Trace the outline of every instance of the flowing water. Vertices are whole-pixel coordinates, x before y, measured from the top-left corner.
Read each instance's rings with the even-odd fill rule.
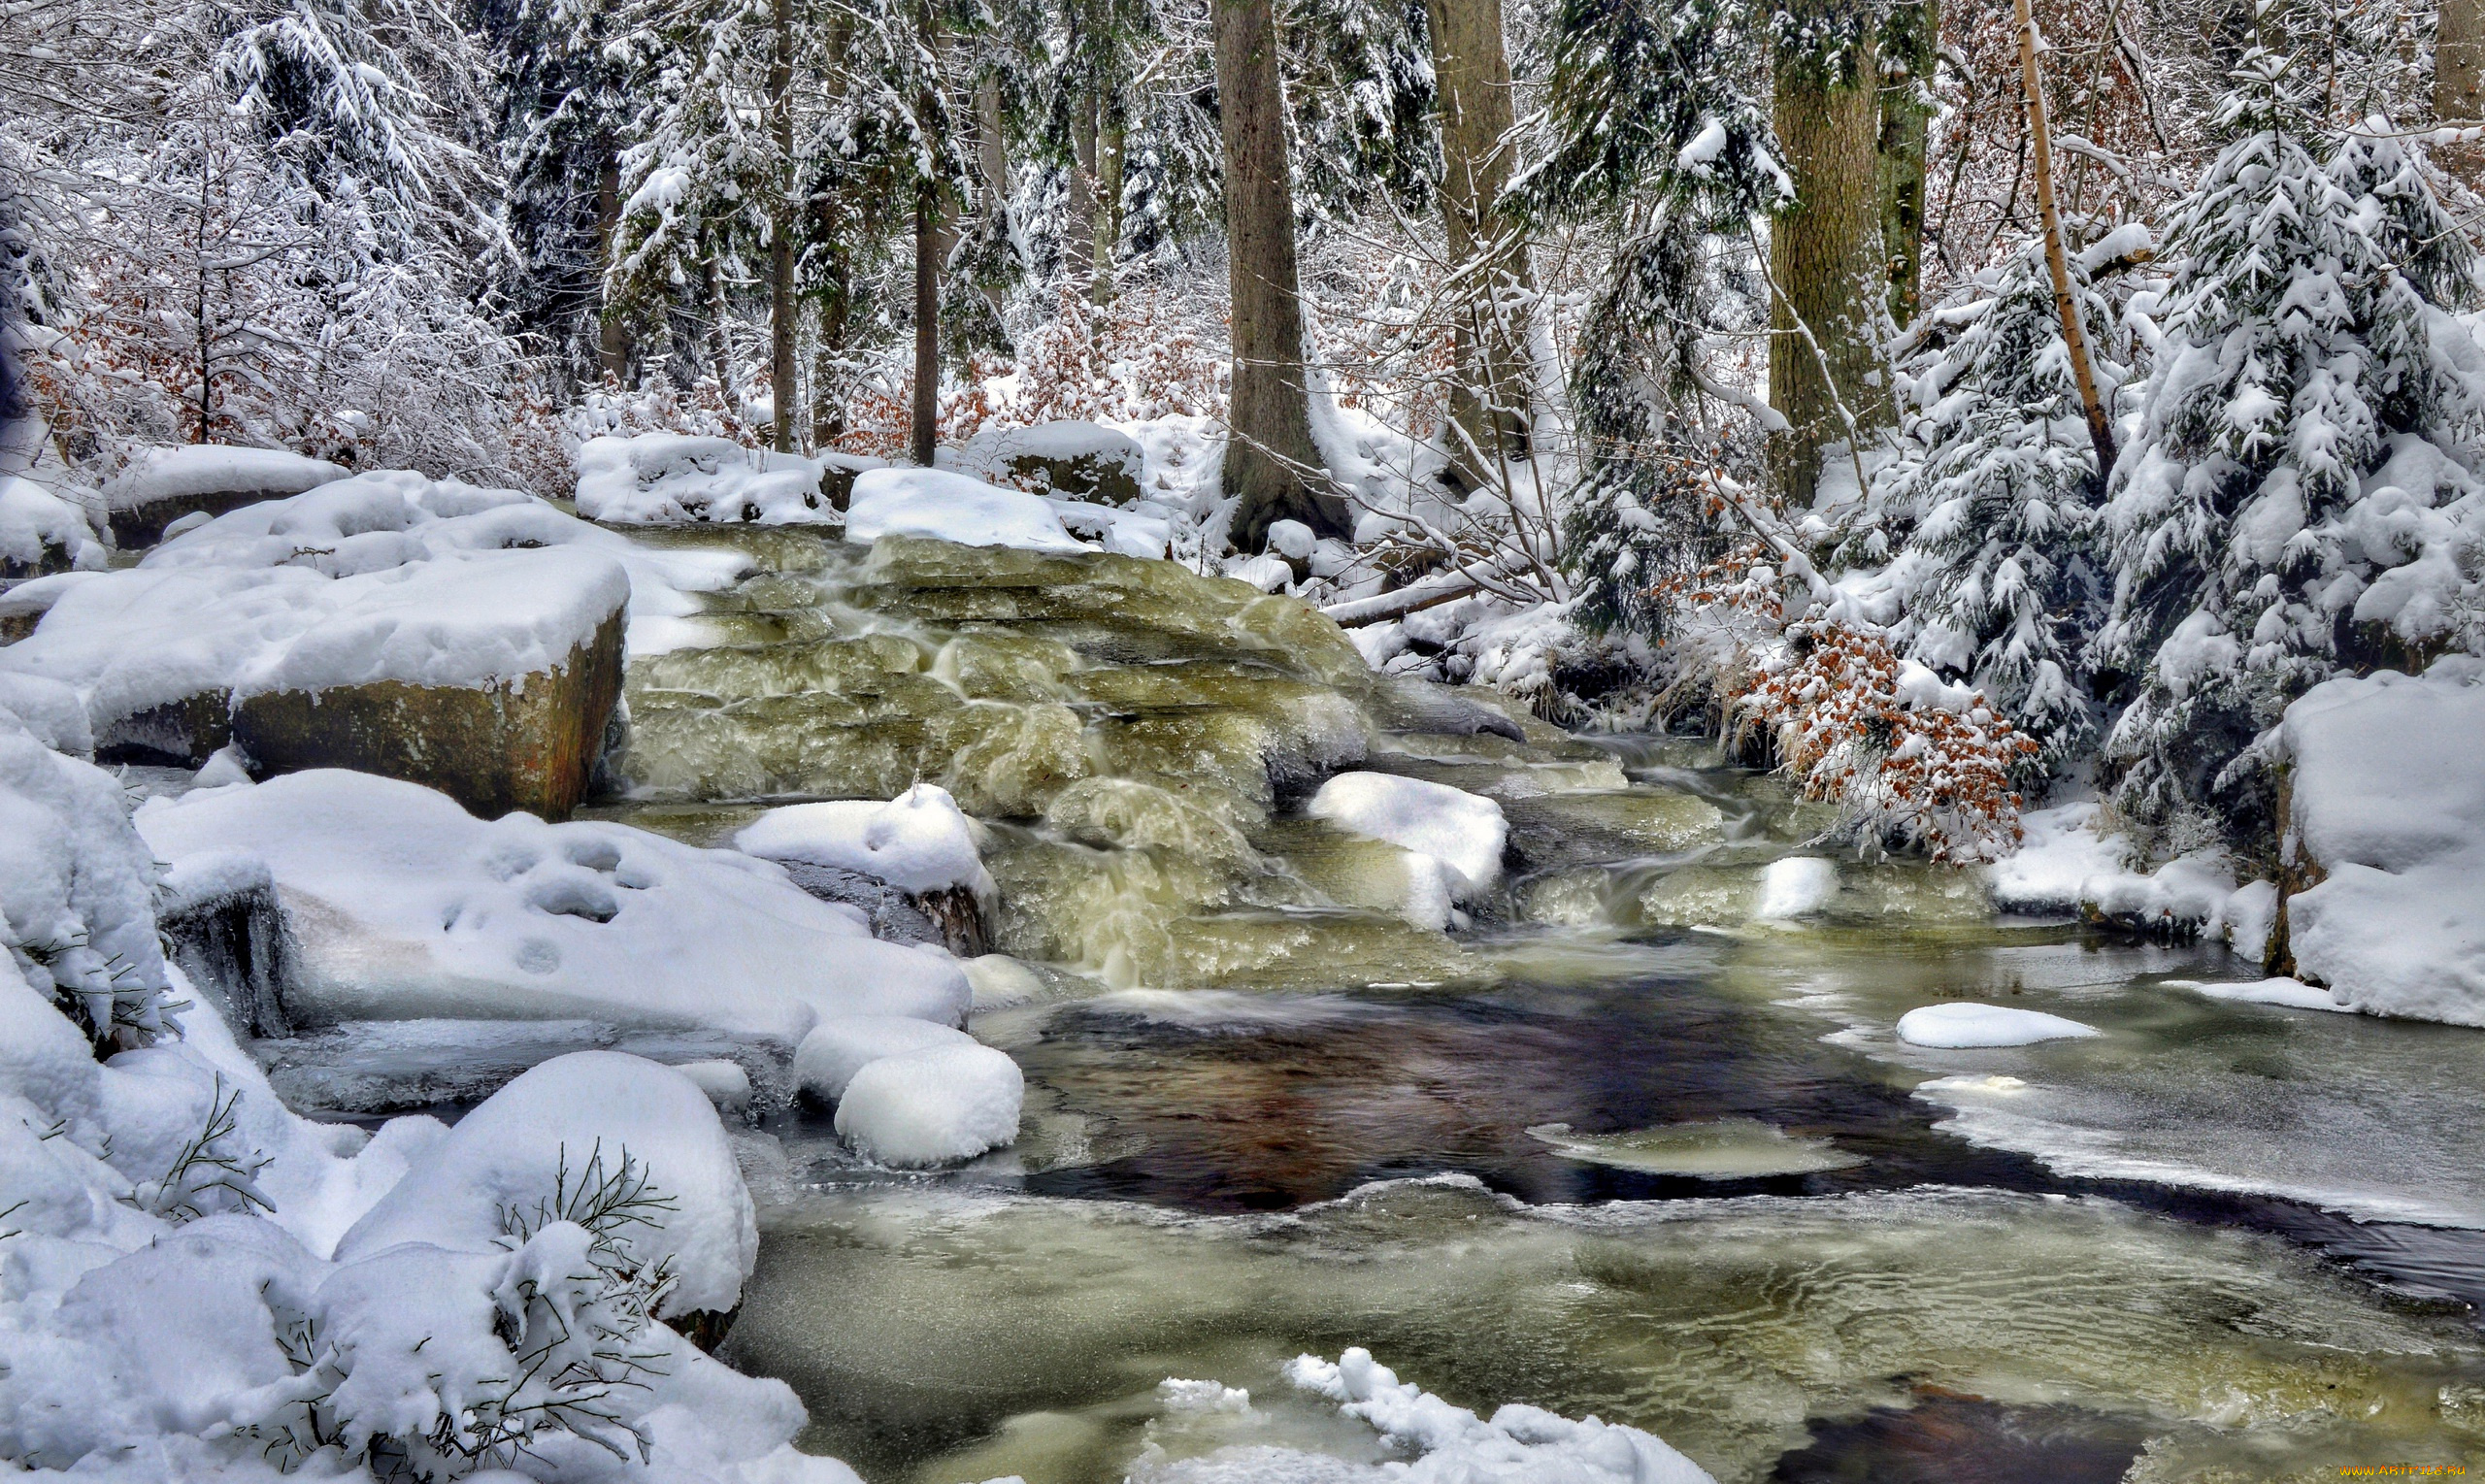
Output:
[[[1456,693],[1375,678],[1336,630],[1292,603],[1156,564],[883,542],[871,555],[797,534],[696,532],[667,539],[742,543],[765,569],[715,605],[712,645],[633,662],[628,799],[604,812],[708,844],[771,802],[885,796],[929,778],[985,822],[1001,957],[978,963],[976,1034],[1018,1058],[1030,1090],[1019,1145],[940,1175],[895,1176],[845,1155],[814,1109],[783,1114],[746,1142],[765,1237],[727,1357],[793,1383],[812,1411],[812,1445],[885,1482],[1344,1477],[1250,1468],[1274,1445],[1361,1462],[1389,1457],[1370,1432],[1279,1379],[1286,1359],[1361,1344],[1422,1387],[1482,1411],[1512,1401],[1650,1429],[1725,1480],[2335,1479],[2342,1467],[2485,1462],[2485,1354],[2468,1303],[2485,1296],[2485,1036],[2215,1000],[2186,982],[2249,977],[2223,950],[2113,941],[2072,923],[1997,917],[1975,873],[1860,859],[1810,842],[1826,821],[1694,739],[1572,737]],[[1301,816],[1309,790],[1347,766],[1408,774],[1496,797],[1512,824],[1508,885],[1453,934],[1410,925],[1405,857]],[[1906,1047],[1890,1029],[1906,1008],[1957,998],[2043,1009],[2098,1027],[2102,1037],[1978,1052]],[[1249,1407],[1200,1404],[1171,1377],[1249,1390]]]

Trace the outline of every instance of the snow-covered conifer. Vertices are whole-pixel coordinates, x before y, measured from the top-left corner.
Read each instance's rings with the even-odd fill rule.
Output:
[[[2404,665],[2455,640],[2474,593],[2458,554],[2477,539],[2476,481],[2451,452],[2476,427],[2480,405],[2467,332],[2442,310],[2464,291],[2471,250],[2430,188],[2421,156],[2376,122],[2340,135],[2322,159],[2287,57],[2255,47],[2240,63],[2224,116],[2235,134],[2181,208],[2170,234],[2183,257],[2162,304],[2164,340],[2140,408],[2138,432],[2117,464],[2104,515],[2113,586],[2112,610],[2093,648],[2098,666],[2127,676],[2136,695],[2105,743],[2123,808],[2142,823],[2163,824],[2206,806],[2246,835],[2268,820],[2252,745],[2294,697],[2343,666]]]

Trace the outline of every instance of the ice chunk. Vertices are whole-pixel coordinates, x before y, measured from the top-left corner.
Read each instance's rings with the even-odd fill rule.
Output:
[[[2052,1039],[2094,1037],[2101,1034],[2091,1026],[2044,1012],[1972,1003],[1952,1003],[1915,1008],[1901,1016],[1896,1028],[1900,1039],[1914,1045],[1937,1048],[1982,1048],[2019,1046]]]
[[[857,477],[846,515],[845,537],[849,542],[872,543],[886,535],[906,535],[977,546],[1003,546],[1041,551],[1077,552],[1094,549],[1071,537],[1045,498],[1016,490],[1001,488],[958,474],[915,468],[871,470]]]
[[[176,863],[202,853],[246,850],[266,861],[301,947],[294,995],[305,1024],[431,1017],[537,1020],[584,1017],[632,1027],[706,1028],[792,1049],[821,1014],[895,1013],[958,1022],[972,999],[965,975],[948,957],[873,940],[849,916],[793,887],[779,868],[736,852],[700,850],[624,825],[585,822],[550,825],[521,812],[484,823],[437,791],[368,775],[319,770],[149,803],[136,821],[157,855]]]
[[[639,1263],[670,1262],[677,1282],[659,1313],[731,1310],[755,1259],[757,1237],[751,1204],[714,1109],[698,1084],[678,1070],[615,1052],[587,1051],[553,1059],[521,1075],[468,1115],[337,1243],[336,1260],[347,1263],[411,1241],[468,1251],[492,1251],[514,1213],[532,1224],[574,1217],[576,1210],[623,1175],[625,1157],[648,1187],[647,1222],[616,1224],[613,1237]]]
[[[886,1015],[863,1015],[827,1018],[806,1035],[794,1057],[793,1074],[802,1091],[826,1103],[841,1100],[855,1073],[875,1060],[932,1047],[977,1044],[967,1033],[920,1019]]]
[[[1816,857],[1786,857],[1770,863],[1761,873],[1759,892],[1753,914],[1761,921],[1784,921],[1817,912],[1838,893],[1839,879],[1834,862]]]
[[[847,1082],[835,1118],[835,1130],[868,1159],[898,1168],[920,1168],[968,1159],[1015,1141],[1024,1093],[1022,1073],[1009,1055],[979,1044],[948,1044],[884,1057],[867,1064]]]
[[[2354,1007],[2341,1003],[2333,991],[2311,986],[2294,978],[2274,977],[2250,982],[2207,982],[2178,979],[2160,981],[2167,987],[2188,988],[2209,999],[2336,1012],[2352,1012]]]
[[[1307,812],[1352,834],[1385,841],[1437,862],[1447,870],[1446,883],[1455,899],[1474,902],[1492,890],[1500,880],[1508,825],[1495,801],[1444,785],[1393,775],[1355,771],[1331,777],[1313,796]]]
[[[994,887],[979,859],[974,827],[945,789],[920,782],[889,802],[841,801],[789,806],[768,811],[735,837],[736,847],[751,855],[853,871],[915,894],[964,885],[988,898]]]

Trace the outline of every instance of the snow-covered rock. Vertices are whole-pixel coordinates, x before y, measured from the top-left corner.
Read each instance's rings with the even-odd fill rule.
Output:
[[[244,851],[266,861],[298,941],[298,966],[287,1007],[298,1025],[430,1017],[515,1020],[581,1018],[627,1027],[708,1030],[725,1037],[765,1084],[820,1016],[892,1012],[957,1023],[972,998],[964,973],[946,954],[874,941],[850,915],[791,886],[780,868],[733,851],[699,850],[628,826],[585,822],[552,825],[520,813],[484,823],[434,790],[360,774],[316,771],[150,802],[136,818],[150,846],[174,864],[209,852]]]
[[[291,496],[350,476],[343,466],[283,450],[217,445],[193,445],[147,449],[132,459],[101,490],[116,540],[126,550],[154,544],[174,522],[201,514],[217,515],[249,504]]]
[[[622,1224],[611,1239],[636,1265],[667,1263],[676,1282],[658,1307],[659,1316],[732,1309],[756,1257],[757,1236],[752,1205],[708,1095],[684,1072],[632,1056],[592,1050],[553,1059],[517,1077],[450,1129],[337,1244],[335,1258],[344,1263],[412,1241],[461,1250],[488,1250],[507,1231],[510,1211],[538,1224],[571,1218],[608,1183],[625,1177],[644,1182],[653,1222]]]
[[[2485,1026],[2485,661],[2457,655],[2438,660],[2420,676],[2385,672],[2326,681],[2290,706],[2279,730],[2278,746],[2286,781],[2284,941],[2274,958],[2306,982],[2327,986],[2342,1006],[2374,1013]]]
[[[1487,1480],[1541,1481],[1545,1484],[1715,1484],[1711,1475],[1652,1434],[1589,1418],[1575,1421],[1529,1404],[1506,1403],[1487,1419],[1404,1381],[1361,1347],[1351,1347],[1333,1364],[1311,1355],[1299,1356],[1284,1369],[1294,1386],[1338,1402],[1342,1411],[1368,1424],[1401,1448],[1417,1455],[1411,1463],[1388,1465],[1391,1474],[1412,1484],[1481,1484]],[[1360,1473],[1321,1466],[1334,1461],[1299,1454],[1300,1470],[1270,1470],[1270,1477],[1317,1479],[1361,1477]]]
[[[26,478],[11,475],[0,475],[0,578],[14,578],[73,570],[97,571],[106,567],[108,554],[91,528],[84,511],[72,501]]]
[[[895,1168],[922,1168],[968,1159],[1015,1141],[1024,1093],[1023,1075],[1008,1054],[971,1042],[935,1045],[867,1061],[848,1080],[837,1106],[834,1129],[865,1158]]]
[[[934,1047],[977,1044],[963,1031],[918,1018],[888,1015],[854,1015],[825,1018],[805,1036],[795,1054],[791,1072],[801,1091],[827,1104],[842,1099],[856,1072],[875,1061]]]
[[[1773,861],[1762,871],[1753,917],[1764,922],[1791,920],[1820,911],[1836,895],[1840,884],[1835,863],[1824,858],[1796,856]]]
[[[1988,868],[1996,907],[2008,913],[2074,913],[2119,931],[2158,938],[2223,941],[2242,956],[2259,962],[2270,929],[2275,900],[2274,888],[2268,882],[2237,883],[2226,853],[2213,847],[2191,852],[2142,872],[2129,866],[2127,842],[2100,832],[2101,804],[2083,800],[2023,814],[2024,841],[2018,850]]]
[[[1143,448],[1128,435],[1089,421],[1064,420],[1020,427],[985,429],[968,442],[957,457],[961,469],[984,478],[1010,478],[1032,480],[1051,495],[1095,500],[1110,506],[1129,506],[1141,500],[1144,464]]]
[[[974,827],[946,790],[933,784],[916,784],[890,802],[836,801],[796,805],[769,810],[735,836],[735,847],[750,854],[779,861],[794,861],[856,872],[917,895],[960,886],[990,896],[994,886],[980,860]]]
[[[625,524],[667,524],[709,521],[767,524],[833,523],[840,517],[822,494],[822,463],[797,454],[749,448],[724,438],[645,432],[634,436],[607,435],[586,440],[578,449],[576,504],[580,514],[592,520]]]
[[[887,535],[903,535],[980,546],[1003,546],[1041,551],[1078,552],[1091,549],[1069,534],[1046,499],[1027,492],[998,487],[959,474],[914,468],[893,468],[867,472],[856,478],[846,517],[845,540],[866,544]]]
[[[2054,1014],[2012,1007],[1970,1003],[1951,1003],[1914,1008],[1901,1016],[1896,1027],[1899,1038],[1911,1044],[1936,1048],[1982,1048],[2015,1046],[2054,1039],[2097,1037],[2100,1033],[2092,1027]]]
[[[725,586],[748,565],[733,553],[647,551],[516,491],[487,489],[403,473],[380,473],[326,484],[301,496],[246,507],[171,541],[131,570],[93,575],[46,593],[47,609],[32,636],[0,651],[0,669],[53,678],[81,692],[100,744],[130,743],[200,761],[221,743],[233,697],[390,680],[424,686],[511,685],[561,663],[627,603],[632,652],[667,649],[696,632],[680,620],[698,607],[688,592]]]
[[[1407,852],[1410,890],[1404,910],[1411,921],[1438,928],[1447,924],[1451,904],[1479,902],[1499,884],[1508,826],[1498,802],[1444,785],[1389,774],[1351,772],[1333,775],[1314,795],[1306,811],[1347,833],[1394,845]]]

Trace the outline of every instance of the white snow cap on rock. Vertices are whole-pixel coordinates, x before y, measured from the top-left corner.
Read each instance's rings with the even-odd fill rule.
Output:
[[[894,1168],[922,1168],[968,1159],[1015,1141],[1024,1093],[1023,1076],[1013,1060],[1001,1051],[972,1041],[929,1046],[870,1061],[853,1073],[839,1102],[833,1126],[863,1157]]]
[[[1391,1475],[1412,1484],[1478,1484],[1498,1480],[1549,1484],[1715,1484],[1711,1475],[1655,1435],[1627,1426],[1605,1424],[1593,1417],[1574,1421],[1535,1406],[1506,1403],[1487,1420],[1399,1379],[1361,1346],[1346,1349],[1334,1364],[1309,1354],[1287,1364],[1285,1375],[1296,1387],[1340,1402],[1341,1409],[1419,1455],[1411,1464],[1389,1466]]]
[[[770,810],[736,835],[735,847],[750,855],[852,871],[917,894],[963,885],[988,897],[995,889],[979,859],[974,827],[947,791],[935,784],[917,784],[889,802],[838,801],[794,805]]]
[[[769,524],[833,523],[840,517],[820,495],[823,462],[796,454],[750,448],[724,438],[660,433],[607,435],[587,440],[578,450],[576,503],[581,516],[613,523],[662,524],[707,521]]]
[[[290,496],[349,477],[351,472],[339,465],[284,450],[219,445],[187,445],[145,449],[105,484],[102,492],[113,511],[130,510],[161,500],[225,493],[262,493],[271,497]]]
[[[1840,884],[1835,863],[1824,858],[1796,856],[1773,861],[1763,869],[1754,917],[1766,922],[1790,920],[1819,911],[1835,897]]]
[[[1902,1015],[1896,1026],[1900,1039],[1918,1046],[1948,1049],[2009,1047],[2054,1039],[2097,1037],[2101,1033],[2085,1024],[2044,1012],[1974,1003],[1952,1003],[1915,1008]]]
[[[846,514],[845,540],[864,544],[887,535],[906,535],[978,546],[1001,546],[1042,551],[1081,552],[1093,549],[1071,536],[1047,500],[1032,493],[996,486],[959,474],[915,468],[871,470],[857,477]]]
[[[1335,775],[1315,793],[1306,811],[1347,832],[1396,845],[1430,864],[1452,901],[1474,902],[1487,895],[1500,881],[1508,826],[1498,802],[1445,785],[1388,774],[1353,772]]]
[[[978,1044],[966,1032],[921,1019],[889,1015],[855,1015],[825,1018],[806,1036],[794,1055],[793,1073],[802,1091],[829,1104],[843,1098],[855,1073],[872,1062],[931,1047]]]
[[[2342,1006],[2374,1013],[2485,1026],[2485,661],[2463,655],[2440,658],[2420,676],[2385,672],[2326,681],[2288,707],[2277,742],[2291,780],[2284,848],[2291,861],[2321,878],[2285,902],[2290,948],[2300,976],[2329,986]]]
[[[46,560],[47,550],[58,552],[66,567],[82,571],[101,571],[108,563],[108,551],[96,538],[84,511],[70,500],[18,476],[0,475],[0,571],[13,564],[29,569]]]
[[[696,849],[629,826],[585,821],[552,825],[521,812],[481,822],[442,793],[411,783],[339,770],[318,770],[149,802],[136,818],[150,847],[175,864],[203,853],[244,850],[266,860],[300,942],[298,991],[312,1021],[587,1018],[647,1028],[706,1027],[790,1050],[822,1015],[893,1012],[957,1023],[972,999],[964,973],[945,955],[876,941],[848,915],[792,886],[779,867],[733,851]]]
[[[531,1226],[558,1218],[622,1173],[625,1158],[651,1198],[671,1204],[647,1210],[653,1222],[620,1224],[612,1238],[638,1264],[668,1262],[677,1282],[659,1315],[733,1309],[756,1257],[757,1234],[751,1204],[712,1102],[691,1077],[677,1070],[619,1052],[585,1051],[552,1059],[518,1076],[460,1121],[337,1243],[336,1260],[347,1262],[409,1242],[485,1252],[506,1233],[511,1211]]]

